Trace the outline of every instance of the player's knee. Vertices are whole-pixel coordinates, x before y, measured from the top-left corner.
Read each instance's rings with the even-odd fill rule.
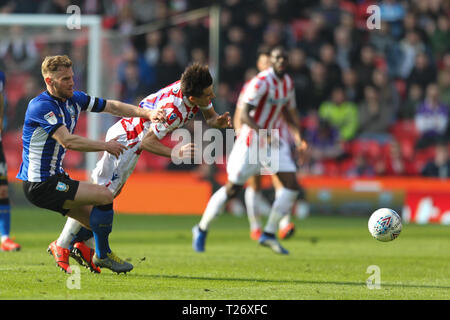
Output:
[[[99,192],[99,200],[97,205],[104,205],[112,203],[114,199],[114,197],[112,193],[108,188],[104,187],[102,187]]]

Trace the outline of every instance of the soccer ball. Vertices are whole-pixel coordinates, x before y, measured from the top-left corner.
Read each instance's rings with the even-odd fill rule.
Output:
[[[401,218],[394,210],[387,208],[380,208],[372,213],[368,223],[368,227],[369,231],[374,238],[380,241],[385,242],[394,240],[398,237],[402,229],[402,225]]]

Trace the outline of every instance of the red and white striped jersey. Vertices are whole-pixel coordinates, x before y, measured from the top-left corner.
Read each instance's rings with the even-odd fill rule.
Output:
[[[150,120],[141,118],[122,118],[120,121],[127,135],[129,146],[141,141],[146,132],[151,129],[158,138],[161,139],[174,130],[183,126],[188,121],[192,119],[198,111],[203,108],[191,103],[183,94],[180,87],[180,81],[178,81],[148,96],[141,101],[139,105],[142,108],[156,109],[161,108],[165,111],[166,117],[166,122],[162,123],[151,123]],[[212,108],[212,102],[206,107],[202,109],[206,110]]]
[[[245,102],[255,107],[250,113],[254,120],[261,128],[269,130],[272,129],[280,129],[284,122],[282,115],[283,108],[296,108],[296,103],[294,85],[292,78],[286,73],[282,79],[278,78],[272,67],[261,72],[253,78],[245,86],[242,91],[238,101],[238,107],[242,106]],[[243,123],[243,132],[249,132],[249,127]]]
[[[292,78],[286,74],[280,80],[275,74],[273,68],[270,68],[261,72],[252,79],[248,85],[246,85],[242,102],[255,106],[255,108],[250,115],[254,118],[255,122],[262,128],[271,130],[273,128],[275,123],[281,115],[281,112],[284,107],[294,108],[296,107],[295,98],[295,93]]]

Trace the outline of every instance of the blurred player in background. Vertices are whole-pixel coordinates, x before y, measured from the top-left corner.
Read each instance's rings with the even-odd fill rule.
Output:
[[[261,219],[261,215],[265,208],[270,208],[270,205],[267,200],[262,194],[261,189],[261,175],[256,175],[249,178],[247,182],[247,186],[244,193],[244,197],[250,228],[250,237],[254,240],[258,240],[262,234]],[[295,230],[295,225],[290,220],[292,214],[288,214],[280,220],[279,227],[279,237],[282,239],[286,239],[292,236]],[[233,125],[238,135],[241,127],[241,121],[240,119],[243,106],[243,98],[249,81],[244,84],[241,90],[237,103],[235,113],[233,117]],[[271,67],[270,57],[270,50],[261,49],[258,53],[256,66],[258,71],[258,73]],[[290,143],[295,142],[292,135],[288,129],[286,122],[281,119],[280,126],[283,133],[286,138]],[[283,186],[277,175],[272,175],[272,183],[275,190],[280,190]],[[303,190],[299,190],[302,200],[299,205],[306,206],[303,200]]]
[[[141,101],[140,107],[149,110],[163,110],[165,117],[165,121],[150,121],[144,118],[137,117],[131,118],[122,118],[109,129],[106,136],[106,141],[115,140],[129,148],[117,158],[106,152],[97,164],[92,174],[92,179],[94,183],[107,187],[115,197],[119,194],[135,167],[140,155],[144,150],[165,157],[183,159],[192,159],[196,150],[196,146],[190,143],[181,147],[178,154],[174,154],[175,150],[166,146],[160,142],[169,132],[181,127],[194,117],[200,110],[208,125],[215,128],[231,128],[231,119],[228,112],[218,115],[215,111],[211,102],[215,96],[213,90],[213,81],[207,66],[196,63],[187,67],[182,75],[180,80],[148,96]],[[92,234],[77,221],[69,218],[57,242],[67,248],[71,247],[72,257],[92,271],[96,271],[91,258],[83,254],[75,245],[81,241],[88,241]]]
[[[0,228],[1,242],[0,251],[16,251],[20,250],[21,246],[13,241],[9,236],[10,234],[10,223],[11,219],[10,210],[11,212],[8,188],[7,171],[7,163],[4,155],[2,142],[1,137],[3,129],[4,116],[5,108],[5,101],[3,93],[5,86],[5,77],[4,73],[0,70]]]
[[[228,183],[213,194],[208,203],[200,222],[193,229],[193,249],[198,252],[204,252],[208,226],[214,218],[223,212],[226,202],[238,194],[247,180],[261,170],[261,164],[251,164],[249,160],[254,145],[268,146],[269,141],[264,141],[264,137],[259,137],[259,129],[265,129],[269,131],[273,129],[279,130],[282,116],[293,131],[296,146],[300,152],[304,152],[307,144],[301,139],[299,118],[296,111],[295,94],[292,78],[286,74],[287,64],[287,56],[284,48],[278,47],[271,50],[270,59],[272,67],[259,73],[247,84],[242,100],[243,105],[240,118],[242,125],[235,143],[229,156],[227,165]],[[291,152],[289,143],[282,137],[280,132],[280,141],[270,141],[279,145],[279,166],[272,173],[277,175],[280,180],[282,187],[277,191],[270,215],[263,232],[258,241],[261,245],[269,247],[277,253],[288,254],[287,250],[281,246],[277,239],[276,234],[280,220],[291,211],[300,189],[296,176],[297,168]]]
[[[116,158],[128,148],[114,139],[106,142],[92,140],[73,134],[81,111],[98,112],[106,112],[118,116],[136,116],[150,119],[154,119],[155,113],[148,109],[144,109],[118,101],[92,97],[82,92],[74,90],[72,62],[68,56],[46,56],[41,66],[41,70],[47,90],[31,100],[26,111],[22,137],[23,145],[22,162],[17,178],[23,180],[23,187],[25,195],[30,202],[39,207],[54,211],[77,220],[93,232],[95,240],[95,248],[94,261],[97,267],[106,267],[117,273],[130,271],[133,266],[115,255],[109,247],[109,235],[112,231],[113,215],[113,195],[106,187],[82,181],[72,180],[63,169],[62,165],[67,149],[84,152],[106,151]],[[71,273],[69,263],[69,250],[54,241],[49,245],[48,252],[54,257],[57,264],[64,272]]]

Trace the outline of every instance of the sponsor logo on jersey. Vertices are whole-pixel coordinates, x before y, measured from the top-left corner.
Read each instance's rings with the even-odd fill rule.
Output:
[[[69,186],[66,184],[62,182],[58,182],[57,187],[56,185],[56,189],[57,191],[66,192],[69,190]]]

